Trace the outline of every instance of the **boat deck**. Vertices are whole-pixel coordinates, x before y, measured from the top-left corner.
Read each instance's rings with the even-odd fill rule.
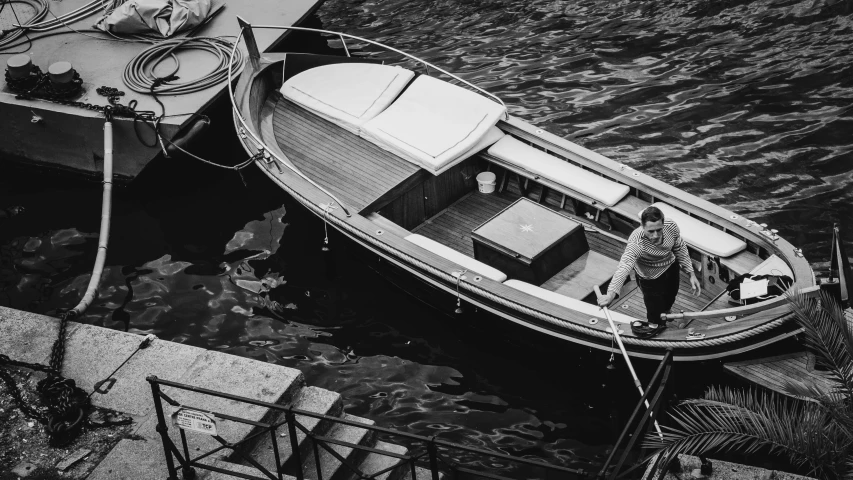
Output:
[[[792,396],[788,388],[788,384],[803,389],[815,389],[826,394],[832,391],[832,383],[824,372],[814,370],[815,359],[813,354],[806,352],[797,352],[795,353],[725,364],[724,368],[728,371],[749,381],[781,394]]]
[[[483,194],[475,191],[455,203],[412,231],[439,242],[470,257],[475,257],[470,232],[518,199],[520,194],[511,182],[505,191]],[[705,291],[698,297],[692,296],[688,278],[682,276],[679,294],[672,310],[696,311],[701,310],[710,303],[714,307],[721,308],[728,305],[715,305],[722,300],[714,300],[714,296]],[[641,319],[645,319],[646,311],[641,292],[634,282],[629,282],[623,289],[623,296],[614,304],[614,310]],[[624,242],[588,228],[585,232],[592,251],[616,261],[620,258],[624,249]],[[545,201],[543,205],[581,222],[586,220]],[[697,319],[689,326],[697,327],[720,323],[719,319]],[[549,280],[541,286],[552,291],[559,291],[561,282]]]
[[[272,125],[276,141],[283,152],[294,165],[307,176],[335,195],[348,206],[359,212],[402,189],[411,181],[420,177],[422,173],[420,168],[344,129],[313,114],[276,94],[278,99],[275,108]]]
[[[470,257],[474,257],[472,231],[522,196],[518,178],[509,178],[500,192],[482,194],[475,190],[472,172],[464,170],[436,177],[352,133],[285,100],[276,91],[265,103],[261,130],[265,139],[274,134],[277,146],[301,172],[335,195],[352,210],[370,219],[379,219],[403,236],[412,231],[434,240]],[[543,288],[591,303],[595,302],[584,268],[592,267],[597,285],[607,281],[606,270],[613,271],[624,250],[626,235],[606,230],[606,226],[589,219],[582,207],[566,201],[559,194],[534,185],[524,189],[525,196],[582,224],[596,265],[573,263],[542,284]],[[675,321],[655,339],[684,341],[687,325],[710,338],[725,336],[749,329],[785,315],[787,310],[785,306],[768,309],[727,323],[723,318],[695,319],[688,325]],[[700,297],[692,297],[686,278],[682,280],[674,310],[695,311],[727,307],[724,301],[706,290]],[[614,306],[615,311],[643,320],[646,314],[641,292],[630,281],[622,290],[623,295]],[[465,168],[480,170],[486,160],[473,156]],[[444,184],[443,197],[434,183],[454,180],[455,190]],[[435,213],[429,216],[426,199]],[[437,197],[448,201],[441,207]],[[549,302],[545,309],[554,308]],[[402,211],[400,218],[393,217]]]

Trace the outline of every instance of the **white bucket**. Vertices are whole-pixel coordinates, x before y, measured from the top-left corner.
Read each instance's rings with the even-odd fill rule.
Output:
[[[490,193],[494,192],[496,183],[496,175],[491,172],[482,172],[477,175],[476,178],[478,185],[479,192],[484,193]]]

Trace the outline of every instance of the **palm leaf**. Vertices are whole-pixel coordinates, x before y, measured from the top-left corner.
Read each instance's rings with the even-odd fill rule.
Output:
[[[786,454],[793,463],[799,465],[807,464],[815,471],[823,474],[827,473],[827,465],[836,465],[842,454],[838,449],[850,443],[844,429],[827,428],[829,417],[820,404],[792,399],[773,393],[712,388],[706,394],[705,398],[685,401],[670,412],[670,418],[675,423],[675,427],[664,427],[665,431],[662,439],[655,435],[648,436],[643,445],[648,448],[660,449],[666,460],[680,453],[701,454],[711,451],[735,450],[741,453],[750,454],[762,449],[777,454]]]
[[[831,296],[825,292],[820,292],[820,302],[816,302],[801,294],[788,294],[789,304],[796,320],[804,332],[804,345],[815,354],[817,364],[827,370],[828,376],[838,389],[849,399],[853,399],[853,330],[849,321],[845,318],[843,310]]]

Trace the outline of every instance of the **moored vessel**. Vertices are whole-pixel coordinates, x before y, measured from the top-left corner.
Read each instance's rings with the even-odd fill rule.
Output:
[[[809,294],[817,290],[812,269],[799,250],[768,228],[511,116],[501,100],[478,87],[412,55],[372,41],[337,32],[294,27],[252,26],[242,21],[241,35],[246,41],[249,59],[232,94],[235,124],[243,145],[265,174],[318,217],[366,249],[399,279],[404,277],[428,286],[442,306],[453,305],[458,309],[477,308],[540,333],[605,350],[615,350],[613,333],[593,291],[610,283],[629,234],[640,224],[640,213],[653,204],[678,225],[703,288],[701,296],[690,296],[690,285],[683,278],[669,328],[651,339],[633,335],[629,324],[646,316],[642,293],[634,280],[627,282],[611,313],[629,355],[659,359],[671,348],[675,361],[702,360],[733,355],[787,338],[797,333],[783,295],[765,295],[748,301],[731,296],[726,286],[742,275],[789,277],[788,291]],[[401,64],[386,64],[367,58],[293,52],[261,55],[255,45],[253,30],[302,30],[330,36],[366,43],[400,56]]]

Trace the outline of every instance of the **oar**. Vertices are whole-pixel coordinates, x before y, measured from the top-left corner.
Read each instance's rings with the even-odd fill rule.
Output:
[[[611,317],[609,309],[603,305],[603,309],[617,344],[621,351],[625,359],[626,363],[633,378],[635,384],[642,398],[644,391],[627,353],[615,324]],[[659,436],[663,439],[663,436],[657,421],[655,419],[654,424],[655,428]],[[594,288],[595,292],[598,297],[602,297],[602,296],[599,286],[595,285]],[[649,410],[650,406],[648,400],[645,400],[645,405]]]

